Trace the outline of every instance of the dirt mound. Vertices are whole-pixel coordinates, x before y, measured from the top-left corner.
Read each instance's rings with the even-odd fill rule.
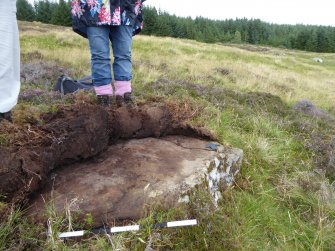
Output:
[[[334,123],[334,119],[332,118],[330,114],[329,114],[325,111],[317,107],[311,102],[307,100],[303,100],[294,105],[293,109],[302,113],[308,116],[320,119],[324,119],[327,122]]]
[[[45,185],[48,173],[57,167],[74,163],[95,156],[120,139],[159,137],[167,135],[179,135],[192,136],[209,139],[214,138],[211,134],[200,128],[191,127],[185,120],[176,121],[175,117],[181,117],[167,105],[154,103],[141,105],[137,107],[124,107],[116,109],[105,109],[98,106],[87,104],[81,104],[70,107],[62,107],[55,113],[44,116],[44,126],[32,125],[21,127],[4,123],[0,130],[1,135],[5,130],[13,132],[8,138],[9,143],[7,148],[0,148],[0,194],[7,196],[5,201],[21,202],[26,200],[28,195],[37,191]]]
[[[60,66],[55,63],[51,63],[43,61],[35,61],[37,62],[33,62],[25,63],[21,64],[21,71],[20,75],[21,79],[21,83],[24,85],[33,85],[46,88],[50,88],[51,84],[53,83],[49,80],[57,81],[57,80],[61,75],[66,74],[70,74]],[[35,54],[30,55],[35,57]]]
[[[271,94],[272,93],[258,92],[249,92],[245,93],[223,87],[206,86],[191,82],[185,81],[173,81],[164,78],[156,81],[151,86],[154,90],[158,90],[166,95],[170,95],[174,93],[179,89],[188,90],[191,95],[196,95],[207,100],[219,108],[224,109],[228,106],[241,110],[246,110],[246,107],[252,109],[262,112],[284,116],[288,115],[290,110],[289,106],[279,97]],[[225,70],[221,69],[223,75]],[[217,72],[220,69],[216,69]]]
[[[307,100],[303,100],[295,104],[293,108],[295,112],[298,112],[298,114],[302,115],[298,123],[299,127],[298,128],[304,133],[308,135],[308,138],[306,139],[304,144],[307,149],[313,152],[313,158],[314,164],[316,169],[325,173],[331,180],[335,180],[335,137],[334,133],[335,125],[335,120],[333,115],[319,108],[314,104]]]

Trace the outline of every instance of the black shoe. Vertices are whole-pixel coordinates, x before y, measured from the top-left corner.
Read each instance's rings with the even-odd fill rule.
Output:
[[[4,113],[0,113],[0,123],[1,121],[2,120],[9,120],[7,121],[12,122],[11,111]]]
[[[112,104],[112,96],[106,95],[97,95],[97,102],[98,104],[103,106],[110,107]]]
[[[134,104],[134,102],[133,97],[131,92],[128,92],[126,93],[122,96],[117,95],[116,98],[116,103],[118,107],[125,106],[133,106]]]

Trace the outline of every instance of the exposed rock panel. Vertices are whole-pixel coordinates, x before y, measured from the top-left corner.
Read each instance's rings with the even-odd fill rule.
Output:
[[[165,208],[171,208],[182,202],[187,202],[188,195],[195,187],[200,186],[209,190],[215,204],[221,197],[221,192],[228,186],[233,184],[235,175],[239,172],[243,154],[241,150],[220,146],[214,152],[205,147],[210,142],[193,138],[178,136],[170,136],[159,139],[151,138],[127,141],[111,146],[97,158],[86,162],[76,164],[57,170],[50,176],[49,185],[42,193],[35,198],[34,204],[29,213],[39,219],[43,219],[42,213],[45,206],[44,200],[52,200],[57,211],[60,212],[68,207],[73,211],[84,215],[88,213],[92,214],[95,220],[95,225],[100,226],[108,221],[128,219],[138,219],[144,216],[147,207],[157,204]]]

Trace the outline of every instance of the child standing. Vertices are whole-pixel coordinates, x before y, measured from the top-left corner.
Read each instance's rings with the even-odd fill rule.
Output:
[[[98,99],[98,103],[110,106],[113,94],[110,55],[110,42],[111,40],[114,59],[113,66],[114,83],[116,100],[120,104],[132,102],[132,90],[131,86],[132,74],[131,50],[132,46],[132,36],[140,32],[143,26],[142,11],[142,3],[146,0],[72,0],[71,9],[73,24],[73,30],[89,40],[91,56],[91,69],[94,88]]]

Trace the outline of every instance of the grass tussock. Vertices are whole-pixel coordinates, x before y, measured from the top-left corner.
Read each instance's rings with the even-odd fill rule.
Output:
[[[50,214],[49,227],[54,235],[48,237],[45,233],[46,226],[32,226],[16,209],[2,220],[0,231],[0,249],[81,250],[185,250],[334,250],[335,213],[334,162],[335,145],[333,141],[335,133],[334,126],[330,121],[300,113],[291,106],[303,99],[309,100],[334,119],[335,113],[335,58],[333,54],[320,54],[261,47],[213,45],[204,44],[189,40],[136,36],[133,44],[134,92],[138,102],[167,100],[172,108],[184,114],[191,123],[204,126],[213,132],[221,142],[243,149],[245,156],[241,174],[233,189],[226,192],[218,208],[213,208],[206,191],[197,191],[186,208],[178,208],[165,211],[154,209],[140,222],[148,227],[139,232],[112,236],[90,236],[79,241],[62,242],[57,237],[57,232],[66,230],[71,224],[73,229],[79,228],[75,221],[69,222],[69,216],[54,215],[52,209],[47,210]],[[40,76],[55,76],[59,68],[65,69],[76,79],[90,74],[90,61],[87,41],[68,29],[40,24],[20,23],[22,58],[24,64],[45,62],[58,65],[48,68],[49,73]],[[90,102],[91,98],[82,93],[75,101],[46,103],[42,95],[21,101],[14,112],[14,119],[21,123],[44,123],[41,114],[52,111],[59,105],[68,105],[78,102]],[[174,230],[151,230],[149,226],[154,222],[196,217],[200,226]],[[22,88],[28,91],[39,87],[48,93],[56,81],[52,78],[48,87],[33,79]],[[11,138],[2,131],[0,137],[0,145],[11,145]],[[313,57],[321,57],[325,62],[321,65],[313,61]]]

